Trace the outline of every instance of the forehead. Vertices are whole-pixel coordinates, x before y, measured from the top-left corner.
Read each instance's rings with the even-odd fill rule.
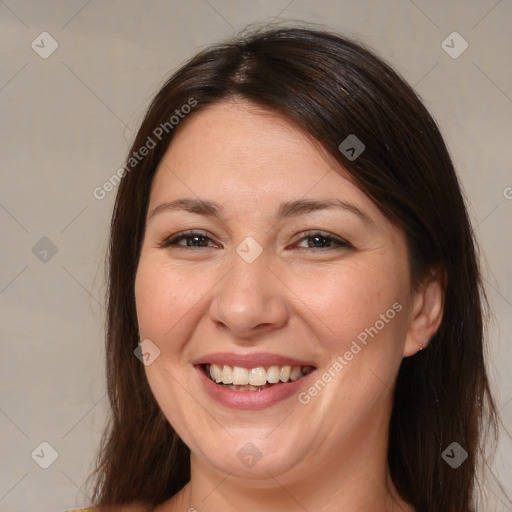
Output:
[[[318,174],[329,167],[325,156],[308,136],[278,113],[263,109],[251,103],[238,101],[218,103],[194,114],[180,129],[171,143],[167,155],[167,163],[194,172],[200,166],[219,176],[234,179],[248,179],[274,176],[278,178],[285,175],[290,175],[290,171],[304,175],[308,170],[310,175]]]
[[[278,113],[264,109],[245,101],[230,101],[219,103],[198,111],[185,120],[176,133],[159,166],[153,181],[151,202],[185,194],[190,195],[215,197],[221,200],[232,201],[234,197],[255,202],[260,207],[269,202],[302,198],[350,194],[352,199],[362,201],[377,214],[377,209],[365,194],[355,186],[348,173],[314,140]]]

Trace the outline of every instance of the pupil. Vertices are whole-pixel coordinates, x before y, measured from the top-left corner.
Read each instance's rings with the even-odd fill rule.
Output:
[[[322,240],[325,242],[318,245],[315,245],[315,243],[308,242],[308,246],[311,247],[325,247],[328,243],[329,242],[328,239],[322,236],[314,236],[309,238],[311,239],[309,240],[313,240],[317,241]]]
[[[199,235],[194,235],[190,237],[189,237],[187,241],[187,246],[194,246],[194,245],[193,241],[197,241],[199,239],[203,239],[205,238]]]

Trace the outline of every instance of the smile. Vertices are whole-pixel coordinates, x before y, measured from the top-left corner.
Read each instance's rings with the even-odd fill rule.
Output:
[[[272,356],[266,357],[259,355],[253,358],[235,356],[224,353],[196,361],[194,365],[202,388],[207,396],[223,407],[234,409],[252,411],[270,408],[287,399],[297,399],[299,393],[311,380],[317,372],[317,368],[309,363],[300,365],[300,361],[295,361],[289,358]]]
[[[277,384],[294,382],[304,377],[315,369],[311,366],[298,366],[282,365],[284,366],[273,365],[265,368],[261,366],[252,368],[219,364],[205,364],[204,369],[207,377],[213,382],[231,390],[240,391],[261,391]]]

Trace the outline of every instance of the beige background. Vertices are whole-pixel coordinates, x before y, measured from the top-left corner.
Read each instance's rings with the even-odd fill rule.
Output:
[[[512,276],[510,270],[512,199],[512,65],[511,1],[343,0],[294,0],[86,1],[0,0],[0,65],[1,159],[0,220],[2,251],[0,270],[0,300],[2,344],[0,402],[0,511],[61,511],[89,503],[84,485],[100,437],[106,410],[102,346],[104,311],[103,261],[114,191],[99,201],[92,193],[121,166],[147,103],[169,73],[202,46],[231,35],[250,22],[276,18],[321,23],[371,45],[414,85],[441,126],[470,202],[470,211],[485,257],[486,283],[495,318],[491,331],[492,374],[504,423],[512,427]],[[504,485],[512,493],[512,441],[503,438],[494,467]],[[455,30],[470,46],[457,58],[452,58],[440,45]],[[44,60],[39,54],[51,50],[52,41],[41,32],[47,31],[58,44],[58,49]],[[47,470],[38,465],[51,462],[51,447],[38,445],[45,440],[59,455]],[[507,510],[497,499],[491,510]],[[460,39],[454,41],[455,50],[462,48]]]

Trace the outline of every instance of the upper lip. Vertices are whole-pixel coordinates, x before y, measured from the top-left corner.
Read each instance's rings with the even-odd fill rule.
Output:
[[[283,355],[268,353],[238,354],[230,352],[219,352],[206,355],[192,362],[195,365],[212,364],[236,366],[246,368],[267,367],[274,366],[316,366],[310,361],[304,360],[300,360]]]

